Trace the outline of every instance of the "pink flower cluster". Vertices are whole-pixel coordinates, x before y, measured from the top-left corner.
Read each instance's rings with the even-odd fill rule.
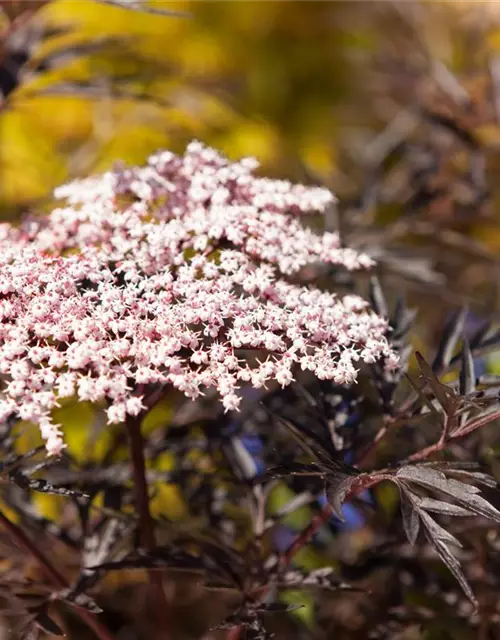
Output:
[[[145,167],[120,170],[59,187],[55,195],[66,203],[46,217],[25,219],[20,226],[0,225],[0,371],[5,383],[0,399],[0,421],[12,415],[39,424],[49,453],[58,454],[63,446],[61,429],[51,421],[51,410],[64,398],[76,395],[80,400],[105,403],[109,423],[119,423],[143,410],[145,392],[160,385],[171,385],[194,399],[206,388],[215,386],[227,411],[239,408],[238,388],[245,382],[260,388],[272,379],[284,386],[293,381],[293,368],[308,369],[320,378],[348,384],[356,379],[355,361],[372,362],[381,356],[395,362],[385,337],[386,321],[371,312],[361,298],[349,295],[340,301],[334,294],[291,284],[284,279],[310,263],[327,262],[353,269],[372,266],[371,258],[340,247],[337,235],[330,233],[318,234],[300,225],[297,213],[322,212],[334,202],[329,191],[253,176],[257,163],[249,158],[233,164],[210,148],[193,141],[181,157],[165,151],[152,156]]]

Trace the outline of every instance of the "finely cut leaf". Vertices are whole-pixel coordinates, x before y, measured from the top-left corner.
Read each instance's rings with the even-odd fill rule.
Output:
[[[469,471],[457,469],[447,472],[448,475],[459,480],[466,480],[472,483],[476,483],[481,484],[487,486],[491,488],[497,488],[498,484],[496,480],[490,475],[486,473]]]
[[[342,504],[344,500],[357,478],[351,475],[347,476],[339,473],[338,477],[329,476],[326,482],[326,492],[327,498],[336,516],[343,522],[345,522],[345,518],[342,509]]]
[[[464,308],[450,318],[445,325],[438,348],[436,355],[432,364],[432,370],[435,372],[442,372],[450,363],[459,339],[463,332],[467,310]]]
[[[461,546],[458,540],[441,527],[426,513],[422,512],[421,516],[425,529],[426,536],[429,542],[436,550],[442,560],[455,577],[466,595],[473,604],[477,607],[477,602],[470,586],[460,566],[459,562],[448,546],[450,544],[457,546]]]
[[[200,558],[182,551],[183,550],[175,550],[170,553],[159,549],[156,553],[145,554],[140,556],[134,556],[115,561],[106,562],[93,566],[87,568],[90,570],[104,570],[109,571],[113,570],[146,569],[170,569],[176,571],[201,571],[204,567],[204,563]]]
[[[424,510],[438,513],[443,515],[452,516],[471,516],[475,515],[473,512],[463,507],[428,497],[420,498],[418,506]]]
[[[275,602],[277,603],[263,603],[258,605],[254,610],[258,613],[262,614],[273,613],[282,613],[294,611],[303,607],[305,605],[299,604],[290,604]]]
[[[69,589],[60,592],[57,594],[59,599],[74,605],[81,608],[86,609],[91,612],[97,614],[102,612],[102,610],[93,599],[89,596],[83,593],[74,591]]]
[[[459,384],[460,395],[466,395],[473,392],[475,388],[474,363],[470,347],[467,339],[464,339],[462,350],[462,366],[460,371]]]
[[[393,332],[391,338],[395,340],[400,340],[409,332],[415,320],[417,314],[417,310],[411,310],[407,309],[403,298],[404,297],[398,296],[395,309],[392,317],[390,321],[390,324],[393,329]]]
[[[332,591],[337,590],[342,590],[365,591],[365,589],[354,587],[344,582],[340,581],[333,568],[329,567],[308,571],[304,569],[289,569],[275,585],[280,589],[292,589],[315,588],[323,589]]]
[[[436,418],[441,423],[443,419],[442,414],[439,413],[432,402],[432,400],[427,397],[417,383],[415,383],[409,375],[405,373],[404,375],[406,379],[410,385],[414,390],[421,401],[423,405],[427,406],[431,414],[433,414]]]
[[[379,280],[375,275],[370,278],[369,294],[369,298],[372,306],[375,312],[382,317],[387,318],[389,314],[388,313],[388,308],[386,300]]]
[[[292,476],[325,476],[326,472],[319,466],[313,463],[312,464],[294,463],[291,462],[284,465],[273,467],[264,473],[255,478],[255,482],[262,483],[277,478]]]
[[[409,481],[433,491],[438,491],[452,497],[461,505],[477,514],[493,520],[500,523],[500,512],[484,499],[478,495],[480,490],[473,485],[467,484],[453,478],[447,478],[443,472],[428,467],[416,466],[405,466],[398,471],[396,475],[398,478]]]
[[[420,518],[418,513],[412,503],[411,496],[407,495],[406,491],[400,484],[401,507],[402,517],[404,529],[407,537],[412,546],[414,545],[417,539],[420,527]]]
[[[420,515],[421,515],[422,522],[427,530],[432,536],[433,540],[438,540],[448,544],[446,545],[450,544],[458,548],[463,548],[461,542],[445,529],[438,524],[430,515],[422,511]]]
[[[489,474],[481,471],[481,465],[476,462],[457,462],[436,461],[420,463],[419,466],[433,468],[444,471],[447,476],[472,483],[482,484],[492,488],[497,488],[498,484],[495,478]]]
[[[50,617],[47,611],[47,607],[45,605],[38,609],[34,618],[33,617],[33,622],[44,632],[56,636],[63,636],[65,635],[63,631],[59,625]]]
[[[423,377],[426,381],[434,394],[436,398],[443,408],[445,413],[449,413],[451,406],[451,402],[454,394],[451,389],[439,381],[430,365],[426,362],[421,353],[417,351],[415,354],[416,355],[417,361]]]

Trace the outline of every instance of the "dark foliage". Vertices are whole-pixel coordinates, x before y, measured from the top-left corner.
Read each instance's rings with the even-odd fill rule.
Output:
[[[391,319],[390,341],[401,356],[402,369],[388,374],[380,362],[365,368],[357,388],[345,388],[303,377],[291,387],[248,398],[241,415],[214,413],[210,403],[182,405],[172,424],[158,427],[144,443],[144,453],[149,462],[146,477],[152,487],[168,482],[180,488],[190,512],[185,523],[164,518],[159,523],[159,542],[151,548],[144,547],[139,536],[139,522],[130,510],[134,471],[116,458],[116,444],[104,455],[102,464],[83,469],[67,454],[58,461],[47,461],[39,449],[16,455],[15,424],[3,424],[1,473],[6,481],[4,502],[18,514],[19,524],[10,523],[10,541],[27,546],[22,528],[38,533],[48,549],[55,543],[65,550],[61,557],[80,566],[68,583],[49,567],[56,561],[42,557],[45,577],[29,578],[22,556],[15,554],[3,579],[4,612],[20,615],[19,637],[34,638],[39,631],[63,636],[64,630],[51,613],[55,603],[96,616],[106,607],[102,582],[113,574],[152,571],[175,583],[182,575],[192,577],[210,597],[231,597],[229,611],[219,620],[208,619],[206,629],[230,629],[231,638],[271,639],[280,619],[301,607],[282,598],[289,591],[325,593],[318,602],[329,603],[328,592],[336,591],[358,603],[372,590],[383,604],[378,610],[358,613],[362,630],[369,638],[391,637],[412,623],[426,628],[454,605],[462,618],[488,606],[486,593],[497,588],[498,543],[490,522],[500,523],[496,481],[476,458],[479,429],[499,417],[498,391],[500,379],[475,375],[473,358],[498,344],[498,336],[486,325],[466,338],[467,312],[457,312],[446,324],[431,364],[417,351],[418,375],[406,373],[409,361],[408,337],[415,315],[398,299]],[[74,520],[55,522],[38,514],[30,500],[34,492],[51,493],[73,504]],[[378,537],[356,557],[347,560],[338,535],[361,527],[369,519]],[[399,490],[401,517],[384,526],[377,487],[389,483]],[[390,313],[379,281],[373,278],[370,286],[372,305],[382,316]],[[296,562],[299,552],[311,548],[323,556],[322,569]],[[288,519],[300,508],[310,509],[311,523],[295,532]],[[167,472],[155,471],[155,462],[166,450],[175,456],[174,468]],[[384,593],[376,592],[379,572],[388,572],[395,586]],[[286,485],[289,497],[272,507],[273,492]],[[413,605],[410,595],[415,588],[427,599],[425,607]],[[475,568],[477,544],[486,561],[480,574]],[[435,566],[438,557],[456,579],[456,584]],[[442,375],[457,370],[456,379],[443,382]],[[313,634],[322,633],[320,609]]]

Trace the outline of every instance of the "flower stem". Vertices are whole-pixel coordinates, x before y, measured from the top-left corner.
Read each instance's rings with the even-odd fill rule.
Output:
[[[141,546],[148,552],[154,552],[156,545],[154,526],[154,521],[149,510],[149,500],[144,453],[144,442],[141,430],[141,417],[128,416],[126,422],[133,473],[136,511],[139,519],[139,538]],[[151,570],[148,572],[149,578],[151,600],[154,605],[154,610],[165,634],[170,626],[169,607],[164,591],[162,577],[159,572]]]
[[[0,511],[0,523],[4,528],[14,542],[32,556],[36,560],[48,579],[62,589],[69,587],[69,583],[44,554],[36,544],[14,523],[10,521],[4,513]],[[77,606],[73,606],[75,612],[95,633],[100,640],[115,640],[114,636],[96,618],[94,614]]]

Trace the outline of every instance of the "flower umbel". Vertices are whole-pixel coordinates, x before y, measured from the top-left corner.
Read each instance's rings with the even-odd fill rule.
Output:
[[[385,337],[387,322],[369,310],[365,301],[355,295],[339,299],[334,294],[289,283],[285,278],[311,263],[324,262],[355,269],[372,266],[371,258],[340,246],[336,233],[317,234],[301,225],[297,215],[323,211],[334,202],[330,191],[253,176],[256,162],[247,158],[233,164],[213,150],[194,141],[182,157],[164,151],[151,157],[147,165],[70,183],[56,190],[56,196],[67,202],[44,219],[26,218],[19,227],[0,225],[0,371],[6,383],[0,401],[0,420],[13,415],[39,424],[49,452],[57,455],[63,446],[62,435],[50,417],[60,398],[76,395],[81,400],[107,403],[108,422],[120,422],[143,411],[142,394],[151,385],[171,385],[194,399],[206,388],[215,386],[227,411],[237,409],[241,399],[237,392],[242,382],[261,388],[271,379],[286,387],[293,379],[293,368],[309,369],[318,377],[346,385],[356,379],[355,361],[392,355]]]

